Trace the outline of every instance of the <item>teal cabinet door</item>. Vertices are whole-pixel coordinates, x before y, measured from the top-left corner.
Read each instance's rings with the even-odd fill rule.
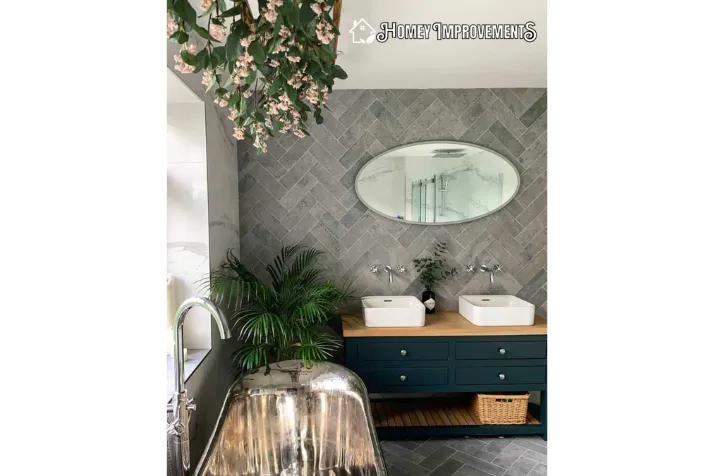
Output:
[[[455,369],[455,383],[458,385],[491,385],[514,384],[538,384],[546,382],[546,367],[516,367],[506,366],[500,367],[496,366],[488,367],[457,367]]]
[[[447,360],[449,356],[449,344],[446,342],[389,342],[385,343],[379,342],[360,342],[358,345],[358,354],[357,356],[360,361],[392,361],[394,362],[416,360]]]
[[[495,341],[491,342],[455,342],[455,358],[458,360],[466,360],[489,359],[497,360],[508,359],[539,359],[546,358],[546,342],[542,341],[525,342],[507,341]]]
[[[379,369],[360,371],[359,374],[364,380],[368,387],[399,387],[444,385],[448,385],[448,368],[444,367],[440,368],[413,368],[395,368]]]

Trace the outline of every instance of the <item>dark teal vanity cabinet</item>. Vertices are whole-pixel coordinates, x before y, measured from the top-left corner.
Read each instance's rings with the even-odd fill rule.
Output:
[[[473,325],[457,313],[444,311],[428,316],[425,327],[395,328],[366,328],[361,316],[346,316],[342,317],[346,365],[362,378],[371,394],[380,394],[370,402],[377,430],[382,438],[482,435],[547,435],[547,328],[545,319],[537,318],[534,326],[520,327],[481,327]],[[529,404],[528,423],[521,425],[482,425],[471,405],[471,397],[476,393],[526,392],[540,394],[540,404]]]

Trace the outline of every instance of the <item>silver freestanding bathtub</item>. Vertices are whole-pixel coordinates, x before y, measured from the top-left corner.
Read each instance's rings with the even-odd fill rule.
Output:
[[[299,361],[285,361],[271,365],[271,374],[265,375],[263,369],[234,383],[228,392],[216,426],[194,474],[198,476],[336,476],[340,475],[387,476],[386,470],[372,420],[366,388],[357,375],[340,365],[329,363],[314,364],[310,369],[302,366]]]

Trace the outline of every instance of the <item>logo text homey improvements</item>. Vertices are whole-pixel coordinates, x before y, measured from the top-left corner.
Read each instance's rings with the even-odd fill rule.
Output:
[[[463,39],[479,39],[483,40],[496,39],[516,39],[531,42],[537,38],[534,22],[530,21],[523,24],[450,24],[438,22],[431,24],[399,24],[395,22],[380,22],[381,31],[376,34],[376,40],[382,44],[390,38],[405,39],[429,39],[431,31],[435,32],[436,40]]]

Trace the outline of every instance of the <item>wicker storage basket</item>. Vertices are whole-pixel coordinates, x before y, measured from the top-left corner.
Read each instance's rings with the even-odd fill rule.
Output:
[[[480,421],[484,424],[525,424],[527,420],[529,393],[523,394],[477,394],[473,399],[473,405]]]

